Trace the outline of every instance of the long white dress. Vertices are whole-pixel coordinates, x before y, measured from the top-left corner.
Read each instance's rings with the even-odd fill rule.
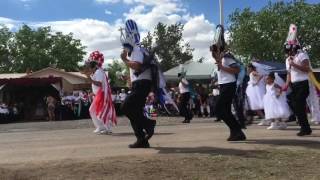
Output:
[[[273,119],[277,119],[281,118],[284,119],[289,117],[290,115],[290,111],[289,107],[287,103],[286,94],[284,93],[280,93],[282,94],[278,97],[277,98],[277,93],[278,89],[276,88],[274,83],[270,85],[267,84],[266,87],[266,93],[264,96],[263,100],[264,104],[265,118],[268,120]]]
[[[247,98],[248,96],[249,108],[251,110],[261,110],[264,108],[263,103],[263,97],[266,91],[265,90],[265,84],[264,79],[261,79],[259,82],[259,76],[254,76],[252,71],[249,76],[250,77],[250,81],[248,82],[248,86],[246,90]]]

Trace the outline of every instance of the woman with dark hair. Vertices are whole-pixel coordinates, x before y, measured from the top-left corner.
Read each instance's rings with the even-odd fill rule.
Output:
[[[94,133],[101,134],[112,134],[112,126],[117,123],[115,110],[112,102],[111,93],[111,88],[109,84],[107,75],[105,73],[102,68],[102,63],[103,65],[104,59],[103,54],[98,51],[94,51],[96,52],[91,53],[88,62],[87,60],[88,71],[87,76],[89,81],[92,85],[92,91],[94,95],[94,98],[89,110],[91,117],[96,129],[95,128]]]

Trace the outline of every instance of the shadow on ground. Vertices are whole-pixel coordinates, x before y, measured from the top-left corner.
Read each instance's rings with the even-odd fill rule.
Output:
[[[251,158],[263,158],[263,156],[262,155],[270,153],[268,151],[260,150],[248,150],[234,149],[226,148],[208,147],[204,146],[204,147],[159,147],[153,147],[153,149],[160,151],[157,153],[162,154],[196,154],[215,155],[228,155],[244,157]]]
[[[263,145],[282,146],[289,146],[302,147],[306,148],[319,150],[320,148],[320,142],[315,140],[299,139],[252,139],[242,142],[238,142],[236,143],[254,144]],[[309,136],[312,137],[316,137],[314,136]],[[309,137],[305,137],[303,138],[307,138]]]
[[[113,136],[134,136],[134,133],[132,132],[126,132],[122,133],[113,133]],[[174,133],[154,133],[154,136],[171,135],[176,134]]]

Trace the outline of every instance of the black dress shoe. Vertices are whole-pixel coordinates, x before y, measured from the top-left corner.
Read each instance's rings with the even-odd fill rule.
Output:
[[[143,140],[141,141],[137,141],[134,143],[129,145],[129,148],[150,148],[150,145],[147,140]]]
[[[230,137],[226,140],[228,141],[242,141],[246,140],[246,138],[245,134],[241,131],[237,133],[231,133]]]
[[[301,136],[310,135],[312,134],[312,130],[310,129],[308,130],[301,130],[298,134],[297,132],[297,136]]]

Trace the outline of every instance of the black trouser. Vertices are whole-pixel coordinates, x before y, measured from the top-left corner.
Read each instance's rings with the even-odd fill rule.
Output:
[[[188,121],[192,119],[192,113],[188,108],[188,106],[190,98],[190,92],[185,93],[181,94],[181,98],[180,109],[181,115],[185,117],[185,121],[186,120]]]
[[[243,92],[245,92],[241,89],[244,87],[240,86],[239,86],[237,90],[236,94],[233,101],[233,105],[236,113],[237,118],[239,122],[242,127],[245,127],[245,122],[247,121],[244,115],[244,96],[245,96]]]
[[[231,111],[232,101],[235,95],[236,89],[236,83],[230,83],[226,84],[220,84],[220,94],[218,99],[217,102],[215,110],[216,114],[219,119],[222,119],[229,128],[232,134],[234,132],[236,133],[241,131],[241,127],[233,115]]]
[[[240,97],[236,96],[234,100],[234,103],[233,103],[236,114],[238,121],[242,127],[245,127],[246,117],[245,119],[244,112],[244,105],[241,100],[237,99]]]
[[[126,98],[123,104],[122,109],[124,114],[129,118],[131,125],[138,140],[144,140],[145,136],[145,132],[142,130],[149,128],[151,128],[152,124],[151,120],[150,120],[144,116],[144,107],[146,102],[146,98],[150,92],[151,88],[151,81],[149,80],[139,80],[132,83],[132,88],[131,92]]]
[[[308,81],[304,81],[300,82],[292,83],[292,102],[294,114],[297,116],[302,131],[306,131],[310,130],[310,126],[308,120],[306,110],[306,100],[309,94],[309,85]]]

